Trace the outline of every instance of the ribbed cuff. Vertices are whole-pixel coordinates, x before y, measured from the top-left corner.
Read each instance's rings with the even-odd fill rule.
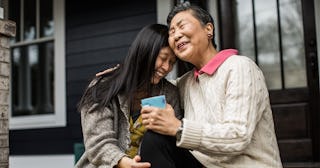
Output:
[[[189,120],[183,119],[183,129],[181,139],[179,142],[176,142],[176,145],[183,148],[192,149],[197,149],[199,146],[201,142],[202,128],[201,124],[197,123],[198,122],[193,122]]]
[[[116,156],[111,162],[111,167],[117,167],[118,164],[122,158],[127,156],[127,155],[123,153],[118,153],[120,154]]]

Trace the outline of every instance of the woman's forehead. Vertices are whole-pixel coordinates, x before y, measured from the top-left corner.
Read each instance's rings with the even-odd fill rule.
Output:
[[[197,20],[192,14],[190,11],[182,11],[178,13],[173,17],[173,18],[170,23],[170,26],[174,25],[178,25],[182,23],[184,21],[189,21],[194,19]]]

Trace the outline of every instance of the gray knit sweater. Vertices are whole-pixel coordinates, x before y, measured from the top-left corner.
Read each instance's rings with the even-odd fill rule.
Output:
[[[81,108],[81,122],[85,148],[85,152],[75,166],[75,168],[113,168],[125,154],[126,151],[130,142],[129,121],[129,109],[124,97],[120,95],[118,95],[117,99],[113,99],[109,106],[105,107],[102,109],[97,108],[98,104],[88,107]],[[167,103],[173,107],[176,113],[177,118],[181,119],[182,115],[180,109],[179,95],[177,88],[165,79],[163,79],[163,83],[160,82],[159,86],[160,90],[160,94],[165,94]],[[155,97],[155,94],[151,95]]]

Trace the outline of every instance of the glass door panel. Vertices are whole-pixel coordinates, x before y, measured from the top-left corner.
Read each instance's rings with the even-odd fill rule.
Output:
[[[299,0],[272,0],[268,1],[260,0],[234,0],[235,8],[236,22],[235,20],[236,47],[242,55],[248,56],[256,62],[262,70],[266,78],[267,85],[270,90],[277,90],[295,88],[302,88],[307,86],[305,57],[302,19],[301,4]]]
[[[281,0],[279,5],[281,22],[282,47],[283,52],[284,74],[285,88],[292,88],[307,87],[305,54],[304,43],[302,15],[301,3],[300,0]]]

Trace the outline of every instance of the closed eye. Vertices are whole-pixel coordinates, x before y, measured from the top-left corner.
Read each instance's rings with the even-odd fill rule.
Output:
[[[169,32],[169,36],[173,35],[175,31],[174,28],[170,28]]]

